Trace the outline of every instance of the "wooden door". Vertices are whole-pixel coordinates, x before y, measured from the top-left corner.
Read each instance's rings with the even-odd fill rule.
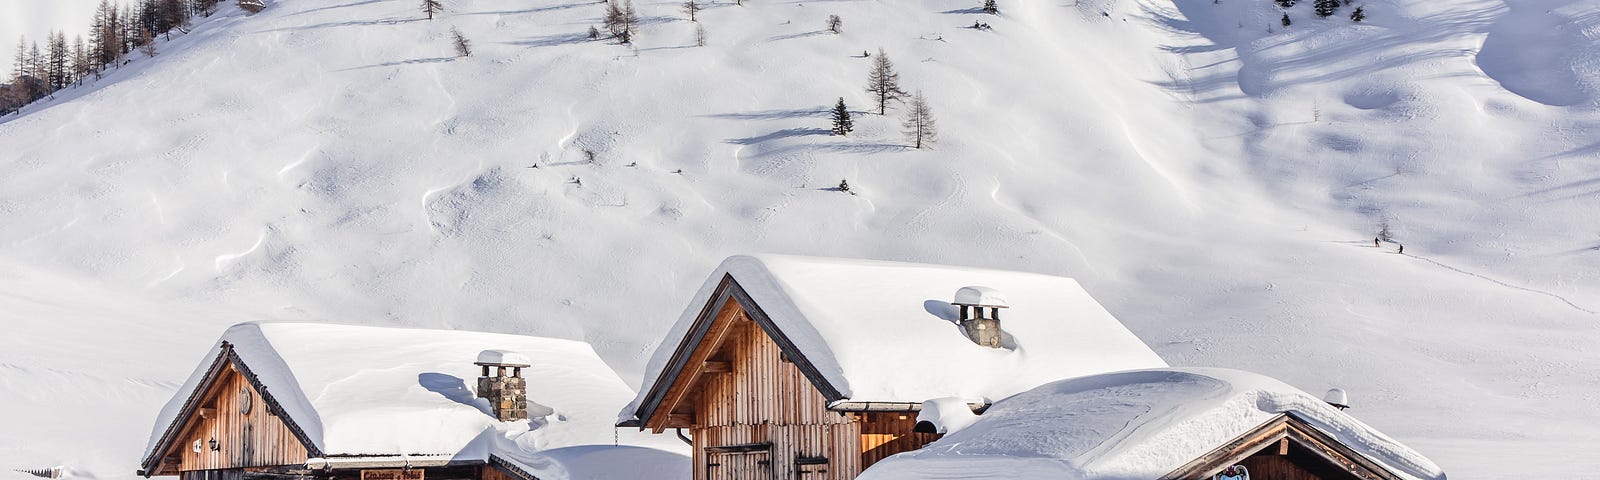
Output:
[[[757,450],[741,452],[710,452],[707,456],[707,478],[713,480],[774,480],[770,450]]]

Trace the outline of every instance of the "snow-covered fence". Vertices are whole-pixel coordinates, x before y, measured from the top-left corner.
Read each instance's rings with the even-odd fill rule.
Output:
[[[32,475],[43,478],[58,479],[62,477],[63,467],[58,466],[54,467],[37,469],[14,469],[16,471]]]

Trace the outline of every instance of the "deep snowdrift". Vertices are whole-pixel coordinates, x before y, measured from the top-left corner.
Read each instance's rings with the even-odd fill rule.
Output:
[[[1290,414],[1406,479],[1445,479],[1445,473],[1429,459],[1307,393],[1260,375],[1228,369],[1193,368],[1141,370],[1103,374],[1053,382],[998,402],[970,427],[956,431],[921,450],[894,455],[864,472],[863,480],[952,478],[1133,480],[1159,478],[1285,414]]]
[[[411,2],[280,0],[258,16],[227,10],[94,85],[67,91],[0,125],[0,288],[0,386],[0,423],[14,430],[0,444],[0,465],[70,465],[81,475],[127,477],[160,404],[226,325],[252,319],[319,320],[486,330],[587,340],[629,382],[707,272],[730,253],[776,252],[944,263],[1069,275],[1173,365],[1215,365],[1262,372],[1313,392],[1335,385],[1352,391],[1356,416],[1427,454],[1464,479],[1502,474],[1566,477],[1600,467],[1584,446],[1600,443],[1599,385],[1600,235],[1594,228],[1600,147],[1596,142],[1594,1],[1365,1],[1368,22],[1314,18],[1303,1],[1286,31],[1266,0],[1005,2],[999,18],[977,14],[965,0],[717,3],[701,13],[710,46],[692,48],[694,28],[671,2],[639,2],[644,24],[634,48],[583,40],[601,6],[560,0],[457,0],[439,20],[424,21]],[[899,104],[885,117],[860,113],[852,137],[828,137],[825,109],[840,97],[862,111],[867,59],[854,57],[882,46],[896,62],[906,88],[926,90],[943,135],[932,151],[907,150],[898,135]],[[453,59],[447,33],[454,25],[475,42],[475,56]],[[1406,247],[1370,245],[1382,218]],[[823,32],[829,14],[844,18],[843,34]],[[848,178],[854,195],[827,189]]]

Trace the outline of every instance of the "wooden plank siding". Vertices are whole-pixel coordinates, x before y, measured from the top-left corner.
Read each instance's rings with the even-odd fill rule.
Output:
[[[198,418],[189,419],[189,428],[179,436],[173,450],[181,455],[178,470],[183,471],[210,470],[273,466],[304,465],[308,457],[307,450],[291,430],[273,414],[261,395],[231,363],[201,400]],[[247,392],[251,406],[247,414],[241,412],[242,403],[245,399],[241,392]],[[214,438],[220,449],[213,451],[209,445]],[[194,448],[197,441],[201,448],[198,453]]]
[[[828,402],[802,371],[786,358],[778,344],[740,309],[723,310],[708,336],[718,339],[691,357],[695,381],[682,387],[684,399],[671,414],[687,419],[692,433],[694,480],[773,479],[814,480],[850,480],[872,463],[893,454],[918,448],[939,437],[932,434],[913,434],[914,414],[884,413],[857,414],[828,411]],[[706,361],[729,368],[701,368]]]

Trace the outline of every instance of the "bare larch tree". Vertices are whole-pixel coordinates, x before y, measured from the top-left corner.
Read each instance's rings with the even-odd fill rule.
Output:
[[[869,75],[869,85],[867,90],[874,95],[881,116],[885,114],[888,102],[899,100],[907,93],[898,86],[898,74],[894,72],[892,63],[881,47]]]

